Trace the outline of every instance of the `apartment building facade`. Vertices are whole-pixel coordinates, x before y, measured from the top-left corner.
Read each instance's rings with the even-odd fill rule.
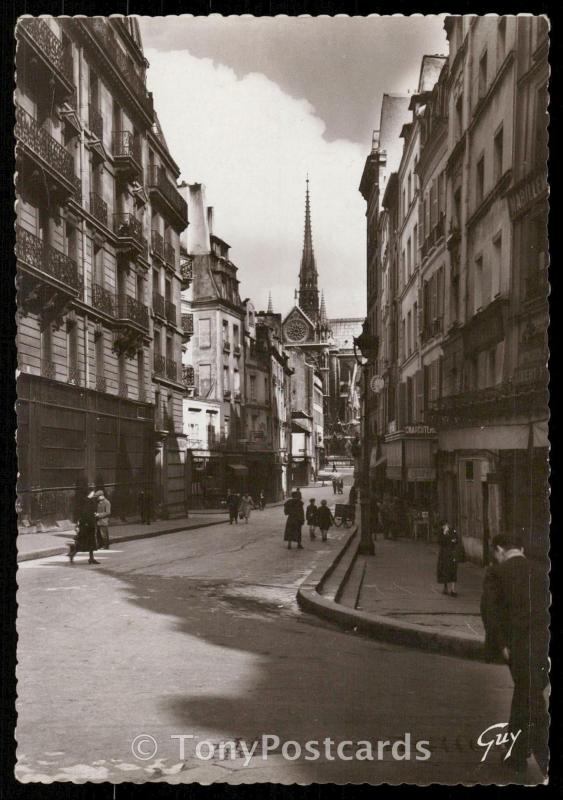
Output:
[[[187,226],[187,207],[175,187],[179,171],[166,146],[144,81],[147,66],[136,20],[26,18],[18,24],[16,105],[17,203],[16,251],[18,270],[18,438],[20,519],[24,525],[47,525],[75,518],[88,486],[103,486],[111,497],[116,515],[125,519],[138,514],[140,492],[150,495],[157,513],[166,516],[184,509],[183,483],[178,479],[184,446],[182,432],[182,392],[179,371],[181,332],[177,310],[180,287],[178,234]],[[152,300],[157,270],[168,301],[159,317]],[[153,229],[162,236],[162,247],[154,248]]]

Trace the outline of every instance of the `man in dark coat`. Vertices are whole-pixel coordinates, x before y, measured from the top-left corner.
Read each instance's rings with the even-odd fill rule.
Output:
[[[504,760],[506,764],[517,771],[525,771],[528,755],[533,754],[543,774],[547,775],[549,719],[543,692],[548,683],[549,600],[546,567],[540,564],[532,566],[526,557],[518,537],[511,535],[500,535],[493,539],[493,554],[497,563],[488,570],[483,590],[482,616],[486,631],[489,656],[501,654],[510,669],[514,684],[509,726],[509,733],[517,737],[509,757]]]
[[[76,529],[77,534],[73,542],[70,544],[68,553],[71,565],[74,561],[74,558],[77,552],[89,552],[89,564],[97,564],[101,563],[94,559],[94,552],[97,548],[96,533],[97,522],[96,521],[97,499],[92,489],[87,497],[77,520]]]
[[[301,538],[301,528],[305,521],[305,517],[303,503],[299,497],[299,493],[294,490],[291,494],[291,498],[286,501],[284,505],[284,512],[287,518],[284,535],[284,539],[288,544],[288,549],[291,549],[291,545],[295,540],[298,549],[302,549]]]
[[[457,570],[461,546],[457,533],[454,528],[443,522],[438,538],[439,552],[437,567],[437,582],[444,584],[443,593],[456,597]]]
[[[238,513],[240,505],[240,497],[237,493],[233,493],[229,490],[228,496],[226,501],[229,512],[229,520],[230,524],[233,524],[233,520],[238,525]]]

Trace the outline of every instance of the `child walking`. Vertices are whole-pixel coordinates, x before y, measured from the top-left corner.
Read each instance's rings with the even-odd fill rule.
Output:
[[[309,504],[306,509],[306,521],[309,527],[310,540],[313,541],[316,537],[316,528],[318,524],[317,518],[318,510],[314,498],[310,499]]]

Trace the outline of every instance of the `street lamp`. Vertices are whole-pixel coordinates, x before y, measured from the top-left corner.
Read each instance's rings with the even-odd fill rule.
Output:
[[[359,552],[364,555],[374,555],[375,551],[371,530],[369,488],[369,470],[370,458],[369,443],[370,445],[368,418],[369,374],[369,366],[375,362],[378,354],[379,342],[378,338],[370,333],[367,319],[363,324],[362,333],[353,339],[354,353],[357,364],[363,368],[364,385],[362,461],[360,498],[360,541]]]

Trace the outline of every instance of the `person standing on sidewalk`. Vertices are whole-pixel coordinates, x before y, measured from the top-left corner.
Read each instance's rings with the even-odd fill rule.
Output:
[[[328,531],[334,523],[334,518],[329,508],[325,499],[323,499],[317,513],[317,517],[318,525],[321,531],[322,541],[327,542]]]
[[[111,502],[106,498],[103,490],[98,490],[95,494],[97,501],[96,515],[97,525],[97,529],[100,541],[100,547],[107,550],[110,550],[109,529],[109,518],[111,514]]]
[[[261,490],[259,496],[259,502],[258,500],[259,508],[260,510],[264,510],[266,505],[265,495],[263,490]]]
[[[291,545],[295,540],[298,549],[303,549],[301,542],[302,530],[302,526],[305,521],[305,517],[303,503],[299,496],[298,491],[294,490],[291,494],[291,498],[286,501],[284,505],[284,513],[287,517],[284,534],[284,539],[288,544],[288,549],[291,549]]]
[[[244,493],[240,501],[239,510],[239,516],[241,520],[244,519],[246,523],[248,523],[252,509],[255,508],[254,503],[251,496],[247,493]]]
[[[229,521],[231,525],[235,522],[235,524],[238,524],[238,515],[240,503],[240,499],[239,494],[233,493],[229,490],[226,501],[229,513]]]
[[[88,563],[97,564],[101,563],[94,559],[94,552],[97,548],[96,533],[96,516],[97,500],[95,496],[94,490],[91,490],[85,500],[84,505],[79,515],[76,526],[76,536],[73,542],[69,546],[69,551],[68,555],[71,564],[73,564],[75,556],[78,552],[89,552],[89,557]]]
[[[457,596],[456,588],[458,563],[460,548],[460,543],[456,530],[444,521],[441,527],[438,540],[439,549],[439,553],[437,565],[437,582],[443,584],[443,593],[455,597]]]
[[[311,498],[308,505],[306,509],[306,521],[309,527],[310,540],[313,541],[316,537],[316,528],[318,523],[317,516],[318,509],[315,502],[315,498]]]
[[[489,648],[489,656],[500,656],[508,664],[514,684],[508,732],[517,737],[509,757],[504,759],[506,765],[518,772],[525,772],[528,757],[533,754],[543,775],[547,775],[549,752],[548,746],[549,718],[543,693],[548,684],[549,600],[547,570],[543,564],[534,569],[525,556],[521,542],[516,535],[496,535],[492,542],[495,563],[486,573],[481,604],[481,612]]]

